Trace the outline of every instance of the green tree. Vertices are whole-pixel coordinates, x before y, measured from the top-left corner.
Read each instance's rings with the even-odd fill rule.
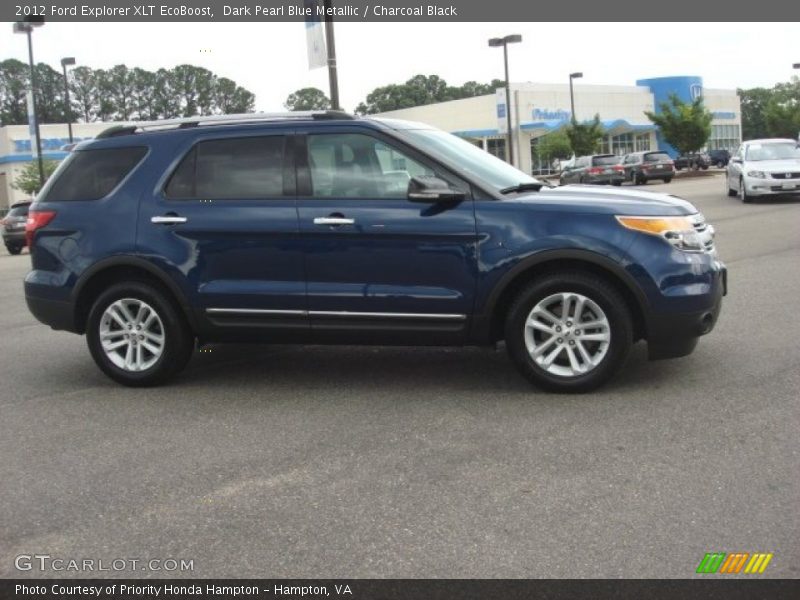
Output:
[[[664,139],[681,154],[695,152],[699,150],[705,145],[711,134],[712,115],[705,107],[703,98],[699,97],[690,103],[685,103],[673,94],[668,101],[660,104],[661,112],[658,114],[647,111],[645,113],[649,120],[658,126]]]
[[[536,145],[537,157],[544,161],[551,161],[554,159],[565,159],[570,157],[573,153],[571,142],[567,134],[564,130],[559,130],[541,137]]]
[[[601,140],[604,134],[600,120],[599,115],[595,115],[594,119],[588,122],[578,123],[574,117],[570,124],[566,129],[565,133],[569,141],[571,148],[576,156],[590,155],[597,151]]]
[[[28,65],[16,59],[8,59],[0,62],[0,125],[27,124],[27,114],[26,93],[28,89]]]
[[[800,136],[800,79],[794,76],[790,82],[777,84],[774,89],[773,93],[764,110],[764,116],[767,132],[770,137],[784,137],[796,139]]]
[[[741,108],[742,136],[742,140],[756,139],[768,137],[767,124],[766,125],[765,113],[767,106],[772,98],[774,90],[765,88],[754,88],[746,90],[742,89],[737,90],[740,100]]]
[[[36,195],[41,188],[38,165],[38,161],[34,160],[27,163],[12,183],[12,187],[32,197]],[[43,166],[45,177],[45,181],[49,178],[58,166],[58,161],[44,160]]]
[[[504,82],[496,79],[487,85],[472,81],[467,82],[461,86],[448,86],[445,80],[436,75],[424,75],[418,74],[401,84],[391,84],[376,88],[368,94],[365,100],[356,107],[356,114],[370,114],[407,108],[475,96],[491,94],[496,88],[504,86]]]
[[[295,91],[288,96],[284,105],[289,111],[327,110],[331,108],[331,101],[322,90],[314,87],[307,87]]]
[[[213,101],[213,106],[216,113],[228,114],[245,113],[252,112],[254,109],[255,96],[247,90],[239,86],[233,81],[227,78],[221,77],[216,80]]]

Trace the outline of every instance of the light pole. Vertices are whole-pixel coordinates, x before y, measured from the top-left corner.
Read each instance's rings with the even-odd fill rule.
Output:
[[[581,72],[569,73],[570,94],[571,110],[571,118],[573,122],[577,122],[575,114],[575,107],[574,98],[573,81],[574,79],[583,78],[583,73]]]
[[[64,83],[65,104],[64,113],[68,124],[69,142],[71,145],[73,142],[72,119],[72,114],[69,93],[69,89],[67,73],[67,66],[73,66],[77,63],[74,57],[66,57],[61,59],[61,63],[63,71]]]
[[[36,146],[38,162],[38,167],[40,179],[40,184],[43,188],[45,180],[38,118],[36,108],[36,82],[32,43],[32,34],[34,27],[42,26],[45,23],[43,17],[28,17],[23,21],[15,22],[13,26],[14,33],[27,34],[28,43],[31,93],[32,103],[32,113],[31,117],[33,121],[36,141]]]
[[[338,74],[335,45],[333,19],[332,0],[324,0],[323,4],[325,11],[324,24],[325,22],[325,31],[329,77],[329,83],[331,99],[331,108],[334,110],[340,110],[338,82]]]
[[[508,150],[507,154],[509,164],[514,165],[512,133],[512,127],[510,93],[510,84],[509,75],[507,46],[511,43],[518,43],[522,41],[521,35],[517,34],[509,35],[502,38],[493,38],[488,41],[489,47],[503,47],[504,57],[506,100],[507,134],[507,143]]]

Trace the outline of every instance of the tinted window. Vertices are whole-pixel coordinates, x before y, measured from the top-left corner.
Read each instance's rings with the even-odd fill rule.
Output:
[[[437,176],[434,171],[396,149],[375,138],[360,134],[324,134],[308,136],[308,157],[314,197],[363,198],[406,198],[409,180],[416,176]]]
[[[12,207],[7,214],[8,217],[16,217],[27,216],[29,207],[29,205],[25,204],[27,205]]]
[[[619,160],[618,156],[610,155],[604,156],[597,156],[593,157],[592,162],[593,166],[597,166],[614,165],[618,164]]]
[[[181,163],[172,176],[165,191],[169,198],[200,198],[207,199],[279,197],[283,195],[283,168],[285,136],[266,136],[262,137],[234,138],[206,141],[198,143]]]
[[[100,149],[80,151],[72,153],[63,168],[59,171],[42,200],[46,201],[95,200],[106,197],[141,160],[148,150],[143,147],[127,147],[123,148]]]
[[[653,153],[648,153],[645,157],[646,162],[671,162],[669,155],[663,152],[657,152]]]

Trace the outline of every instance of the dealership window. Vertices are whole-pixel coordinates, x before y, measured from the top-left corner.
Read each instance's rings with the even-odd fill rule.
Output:
[[[712,131],[707,146],[708,150],[725,149],[733,152],[738,146],[741,140],[740,126],[736,124],[713,124]]]
[[[649,133],[644,133],[640,134],[637,134],[635,140],[636,151],[647,151],[651,150],[651,139]]]
[[[506,158],[505,146],[506,146],[504,139],[487,139],[487,151],[498,158],[505,160]]]

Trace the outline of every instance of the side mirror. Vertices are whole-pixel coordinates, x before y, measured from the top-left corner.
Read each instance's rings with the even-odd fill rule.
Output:
[[[428,176],[413,177],[409,182],[407,195],[408,200],[412,202],[433,203],[453,201],[460,201],[465,198],[465,194],[460,191],[452,189],[445,181],[436,177]]]
[[[730,160],[730,162],[737,164],[741,164],[742,163],[742,159],[739,157],[732,157]]]

